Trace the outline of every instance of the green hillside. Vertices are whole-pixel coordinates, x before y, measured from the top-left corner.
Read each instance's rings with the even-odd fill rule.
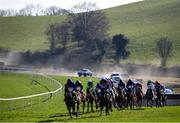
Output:
[[[130,63],[149,63],[158,64],[157,62],[158,58],[155,52],[155,46],[154,41],[160,37],[165,36],[169,37],[173,42],[174,49],[173,53],[172,58],[168,63],[170,65],[174,65],[179,64],[180,58],[179,54],[180,52],[180,23],[179,25],[180,19],[180,0],[144,0],[146,1],[131,4],[123,6],[116,7],[104,10],[107,14],[107,15],[110,20],[111,27],[109,32],[111,36],[115,34],[122,33],[126,35],[130,39],[130,43],[129,47],[130,47],[131,54],[130,58],[123,62]],[[16,50],[29,50],[27,49],[36,50],[43,50],[48,48],[47,39],[44,33],[46,28],[49,23],[60,22],[64,20],[65,16],[47,16],[45,17],[8,17],[0,18],[0,47],[4,47],[9,48]]]

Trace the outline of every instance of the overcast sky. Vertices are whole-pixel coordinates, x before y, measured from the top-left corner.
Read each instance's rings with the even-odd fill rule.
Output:
[[[115,6],[122,5],[134,2],[141,1],[143,0],[0,0],[0,9],[20,9],[24,7],[28,4],[32,4],[36,5],[38,4],[44,8],[45,7],[51,6],[54,5],[58,6],[62,8],[69,9],[73,6],[77,4],[85,1],[89,1],[97,4],[97,7],[102,9],[103,8],[107,8]]]

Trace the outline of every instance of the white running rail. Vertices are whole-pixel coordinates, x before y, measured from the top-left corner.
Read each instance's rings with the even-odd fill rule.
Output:
[[[62,90],[62,84],[56,80],[46,75],[42,74],[37,74],[42,76],[46,78],[47,78],[52,81],[56,82],[58,84],[59,88],[53,91],[43,93],[37,94],[26,96],[19,97],[13,98],[0,98],[0,101],[9,101],[14,100],[27,99],[29,98],[41,96],[50,94],[57,93],[57,92]]]

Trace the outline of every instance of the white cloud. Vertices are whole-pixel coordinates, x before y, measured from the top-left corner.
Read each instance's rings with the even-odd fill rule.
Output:
[[[20,9],[24,7],[28,4],[35,4],[33,5],[39,4],[43,7],[46,7],[54,5],[59,6],[66,9],[70,9],[73,6],[77,4],[85,1],[88,1],[93,2],[98,4],[96,5],[100,8],[107,8],[115,6],[122,5],[134,2],[143,1],[141,0],[0,0],[0,9]]]

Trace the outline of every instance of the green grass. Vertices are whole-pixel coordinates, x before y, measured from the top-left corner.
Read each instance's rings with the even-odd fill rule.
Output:
[[[19,122],[26,121],[37,122],[42,121],[49,122],[47,121],[64,122],[78,122],[82,121],[91,122],[114,122],[112,121],[121,122],[132,122],[139,121],[156,122],[160,121],[165,122],[180,122],[180,116],[179,118],[180,112],[180,106],[173,106],[171,107],[169,106],[161,108],[149,108],[143,107],[142,110],[129,110],[117,111],[116,109],[108,116],[103,115],[102,117],[99,117],[99,112],[87,113],[82,114],[78,117],[74,117],[72,120],[67,113],[67,110],[65,105],[63,101],[63,93],[64,91],[62,89],[62,93],[53,95],[51,99],[45,102],[41,102],[35,105],[26,107],[27,108],[14,110],[6,111],[0,111],[0,121],[7,122],[15,121]],[[86,77],[88,78],[80,77],[82,78],[76,77],[72,77],[73,81],[80,80],[81,80],[85,88],[88,80],[91,79],[96,83],[99,81],[97,78],[92,78]],[[64,85],[68,77],[62,76],[56,76],[54,78],[61,82]],[[24,104],[25,103],[27,103],[31,100],[25,100]],[[21,89],[23,94],[24,90],[22,89]],[[21,84],[17,83],[17,86]],[[11,102],[9,104],[13,105]],[[3,105],[0,105],[0,109],[1,107]],[[18,93],[17,96],[19,95]],[[22,103],[21,101],[20,104]]]
[[[47,92],[51,90],[55,90],[57,85],[51,85],[51,83],[49,81],[41,79],[41,78],[31,75],[25,74],[12,73],[8,73],[0,72],[0,97],[3,98],[13,98],[15,97],[26,96],[41,93]],[[38,85],[36,82],[36,84],[31,81],[33,80],[35,80],[40,83]],[[45,87],[48,86],[48,89]]]
[[[169,60],[169,65],[174,65],[179,64],[180,57],[179,54],[180,50],[180,46],[179,39],[180,41],[180,36],[178,32],[180,32],[180,7],[179,9],[180,4],[179,0],[145,0],[145,1],[119,7],[115,7],[110,9],[105,10],[110,21],[111,26],[110,31],[110,35],[121,33],[125,34],[131,41],[129,47],[130,47],[131,55],[129,59],[124,62],[133,63],[148,63],[157,64],[158,57],[154,50],[154,45],[155,47],[154,41],[160,37],[165,36],[169,37],[173,42],[174,49],[172,57],[170,61]],[[62,22],[65,17],[63,16],[48,16],[44,17],[8,17],[0,18],[0,34],[1,32],[0,41],[0,47],[11,48],[15,50],[41,50],[48,49],[48,45],[46,36],[44,34],[46,27],[51,23],[58,22]]]
[[[47,38],[45,34],[46,26],[47,28],[49,24],[59,22],[59,23],[63,21],[64,17],[62,16],[50,16],[52,17],[46,16],[40,16],[38,17],[0,17],[0,34],[1,32],[0,41],[0,47],[9,48],[20,51],[31,50],[33,51],[38,50],[43,50],[48,48],[48,43]]]
[[[167,63],[170,65],[179,65],[180,57],[179,55],[180,51],[180,34],[179,36],[180,28],[180,0],[145,0],[145,1],[108,9],[104,10],[107,14],[110,21],[110,29],[109,33],[111,36],[117,34],[122,33],[126,35],[130,39],[130,43],[129,47],[131,52],[130,58],[123,62],[128,63],[135,63],[158,64],[156,60],[160,60],[155,52],[155,46],[154,42],[160,37],[165,36],[169,37],[173,42],[173,46],[174,48],[171,60]],[[65,16],[48,16],[44,17],[8,17],[0,18],[0,34],[1,32],[0,41],[0,47],[10,48],[16,50],[27,50],[29,49],[34,51],[37,50],[44,50],[48,48],[47,38],[44,33],[48,24],[56,22],[62,22],[65,18]]]
[[[180,1],[176,0],[145,0],[144,2],[134,3],[136,4],[127,5],[120,7],[116,7],[111,9],[107,9],[106,11],[110,19],[111,25],[111,29],[110,34],[113,35],[118,33],[122,33],[126,35],[126,36],[130,38],[130,45],[131,55],[129,60],[128,58],[128,61],[137,62],[142,63],[140,62],[151,63],[156,63],[157,61],[157,56],[154,50],[155,50],[155,46],[154,42],[160,37],[165,36],[169,37],[173,42],[174,51],[173,52],[172,58],[169,62],[169,64],[179,64],[178,62],[180,59],[179,55],[180,51],[180,36],[178,32],[180,31],[180,8],[177,6],[180,6]]]

